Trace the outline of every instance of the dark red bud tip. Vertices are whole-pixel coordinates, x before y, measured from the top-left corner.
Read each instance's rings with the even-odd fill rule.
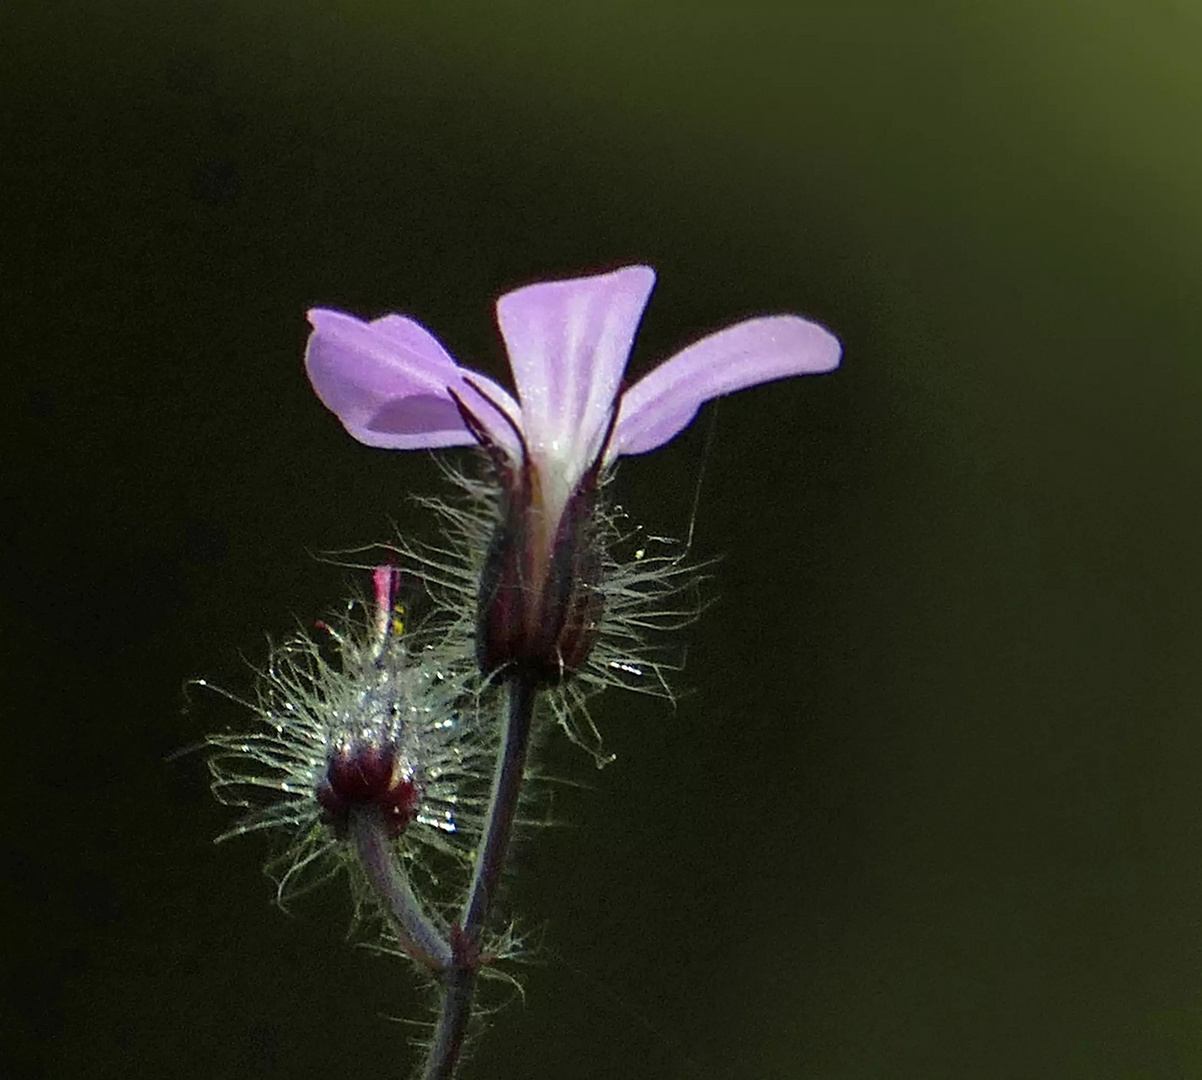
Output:
[[[400,835],[414,818],[421,799],[416,782],[392,748],[367,741],[355,741],[332,750],[328,756],[326,775],[317,786],[316,797],[329,819],[336,827],[345,825],[346,818],[352,808],[373,805],[378,808],[390,835]]]

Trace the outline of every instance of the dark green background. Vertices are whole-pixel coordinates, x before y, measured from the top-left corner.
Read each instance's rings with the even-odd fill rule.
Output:
[[[548,928],[544,963],[529,970],[527,1002],[500,1015],[471,1076],[617,1078],[1185,1078],[1202,1076],[1202,700],[1199,573],[1202,349],[1202,11],[1188,2],[595,3],[6,0],[0,15],[0,298],[6,417],[1,428],[7,919],[0,1051],[14,1077],[404,1077],[406,1029],[381,1018],[413,1014],[408,972],[348,948],[337,890],[285,916],[271,906],[262,841],[209,844],[229,816],[209,800],[201,760],[163,757],[237,717],[204,697],[184,708],[189,675],[244,689],[273,636],[339,605],[346,577],[307,553],[428,529],[406,497],[439,484],[429,460],[355,445],[311,395],[299,365],[311,303],[417,314],[463,359],[502,374],[490,303],[513,284],[645,260],[661,274],[633,362],[639,370],[703,332],[754,313],[798,310],[833,327],[847,349],[840,373],[740,394],[681,441],[620,471],[621,500],[655,531],[682,532],[703,464],[697,550],[722,555],[717,604],[694,630],[680,708],[611,694],[596,711],[618,763],[602,772],[557,740],[549,766],[592,787],[562,794],[570,828],[541,835],[520,853],[514,906]]]

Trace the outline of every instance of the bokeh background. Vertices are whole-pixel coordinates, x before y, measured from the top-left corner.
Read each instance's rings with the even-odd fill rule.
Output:
[[[464,359],[503,376],[490,305],[500,291],[530,281],[647,260],[661,275],[632,364],[636,372],[704,332],[752,314],[796,310],[830,325],[847,349],[837,375],[761,388],[724,401],[673,446],[621,468],[620,500],[655,532],[684,533],[701,472],[696,552],[721,556],[716,604],[692,632],[680,706],[611,695],[596,711],[617,763],[601,772],[562,740],[550,741],[547,767],[582,784],[559,796],[569,827],[541,834],[519,852],[512,906],[547,932],[525,999],[499,1016],[468,1078],[1185,1078],[1202,1076],[1202,583],[1199,579],[1202,370],[1202,9],[1168,0],[961,4],[941,2],[416,2],[412,0],[6,0],[0,12],[0,301],[4,378],[0,504],[5,829],[4,1076],[37,1078],[406,1076],[409,973],[349,947],[337,889],[285,915],[272,906],[261,840],[210,844],[230,816],[209,799],[201,760],[166,756],[238,717],[183,687],[195,675],[244,691],[273,638],[341,605],[348,576],[310,553],[430,529],[408,498],[440,484],[430,460],[358,447],[312,397],[299,367],[310,304],[415,314]]]

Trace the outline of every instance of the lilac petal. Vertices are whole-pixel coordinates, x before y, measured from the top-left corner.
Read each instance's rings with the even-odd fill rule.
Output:
[[[338,311],[315,308],[308,313],[313,330],[306,349],[305,364],[315,392],[357,440],[373,447],[415,449],[467,445],[474,442],[446,388],[461,385],[463,374],[470,374],[512,406],[512,400],[493,382],[459,367],[432,335],[412,319],[390,314],[368,323]]]
[[[535,455],[556,458],[567,474],[586,469],[601,451],[601,446],[641,316],[655,281],[653,269],[635,265],[604,275],[532,285],[506,294],[497,301],[498,322],[506,344],[521,404],[521,422],[527,444]]]
[[[785,315],[751,319],[703,338],[655,368],[624,395],[609,457],[645,453],[671,440],[691,422],[702,404],[714,398],[755,385],[795,375],[827,372],[838,366],[841,350],[838,340],[821,326],[798,317]]]

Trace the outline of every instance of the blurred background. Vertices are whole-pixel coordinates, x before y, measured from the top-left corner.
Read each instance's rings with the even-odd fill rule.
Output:
[[[7,923],[0,1055],[8,1077],[406,1076],[415,999],[407,970],[347,946],[343,891],[331,889],[285,915],[273,906],[263,838],[211,845],[231,815],[210,800],[202,759],[167,755],[242,717],[183,688],[196,675],[245,692],[272,639],[342,605],[349,577],[311,553],[431,530],[409,498],[441,484],[429,459],[357,446],[313,397],[300,369],[308,305],[416,315],[463,360],[505,377],[491,302],[514,285],[646,260],[660,275],[631,367],[635,373],[709,330],[754,314],[793,310],[831,326],[846,346],[838,374],[755,389],[722,402],[670,448],[620,469],[619,500],[654,532],[685,533],[700,472],[696,553],[721,557],[715,606],[691,632],[680,706],[610,695],[595,710],[616,763],[602,772],[563,739],[549,740],[547,767],[584,785],[560,797],[570,827],[541,834],[519,851],[511,906],[547,933],[524,1000],[501,1013],[465,1078],[1169,1078],[1202,1076],[1202,707],[1199,555],[1202,377],[1202,10],[1183,2],[759,2],[442,3],[372,0],[6,0],[0,15],[0,286],[5,374],[0,448]]]

